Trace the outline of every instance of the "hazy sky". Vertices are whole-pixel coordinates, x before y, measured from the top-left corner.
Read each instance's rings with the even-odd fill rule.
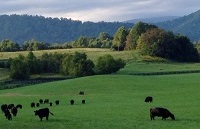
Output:
[[[164,16],[182,16],[187,15],[200,9],[200,0],[0,0],[0,15],[7,14],[20,14],[37,15],[41,15],[47,17],[68,18],[72,18],[73,20],[88,21],[92,21],[96,22],[101,21],[124,21],[132,19],[141,18],[153,17]]]

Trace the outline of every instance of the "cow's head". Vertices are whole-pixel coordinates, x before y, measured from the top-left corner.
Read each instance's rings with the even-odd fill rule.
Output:
[[[35,113],[35,115],[38,115],[38,110],[34,111]]]
[[[175,120],[175,117],[172,113],[170,116],[172,120]]]

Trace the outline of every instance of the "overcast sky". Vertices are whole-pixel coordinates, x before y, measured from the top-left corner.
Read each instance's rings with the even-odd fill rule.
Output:
[[[143,18],[155,17],[164,16],[182,16],[187,15],[200,9],[200,0],[0,0],[0,15],[6,14],[10,15],[11,14],[20,14],[37,15],[46,16],[44,17],[70,18],[74,20],[87,21],[92,21],[96,22],[101,21],[124,21],[132,19]]]

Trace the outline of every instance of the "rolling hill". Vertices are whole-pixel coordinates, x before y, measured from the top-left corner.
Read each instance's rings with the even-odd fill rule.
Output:
[[[98,23],[90,22],[86,22],[76,21],[71,19],[61,18],[52,18],[50,17],[46,18],[42,16],[17,15],[1,15],[0,18],[0,41],[4,39],[8,39],[13,41],[14,42],[21,44],[31,39],[35,39],[42,42],[49,43],[62,43],[72,41],[80,37],[81,36],[96,37],[98,36],[100,32],[105,32],[109,34],[112,37],[119,27],[124,26],[127,28],[131,28],[133,25],[133,23],[113,22],[96,22]]]
[[[186,16],[181,17],[177,19],[170,21],[163,22],[159,23],[156,23],[156,25],[164,29],[171,31],[175,33],[182,34],[190,38],[191,41],[196,41],[200,40],[200,10],[197,11]]]
[[[124,22],[132,23],[136,23],[140,21],[142,22],[149,23],[155,23],[169,21],[179,18],[181,17],[178,16],[165,16],[161,17],[156,17],[146,18],[136,19],[132,19]]]

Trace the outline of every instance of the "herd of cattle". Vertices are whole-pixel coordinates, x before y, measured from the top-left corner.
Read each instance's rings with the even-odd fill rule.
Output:
[[[162,117],[162,120],[167,120],[165,119],[169,117],[173,120],[175,120],[175,117],[168,109],[160,107],[152,107],[154,108],[150,108],[150,116],[151,120],[154,120],[154,117]],[[2,112],[3,112],[6,119],[11,120],[12,120],[12,114],[15,118],[17,116],[18,110],[18,109],[22,109],[22,105],[20,104],[16,105],[16,106],[13,104],[2,104],[1,107]],[[43,117],[47,117],[46,118],[47,121],[49,117],[49,114],[53,115],[54,114],[50,112],[49,108],[42,108],[40,109],[33,112],[35,112],[35,116],[38,116],[42,122]],[[33,102],[31,102],[30,106],[31,108],[40,107],[41,104],[49,104],[49,106],[52,106],[54,104],[48,100],[50,99],[45,99],[43,102],[43,99],[39,99],[39,101],[37,103]],[[149,96],[145,98],[145,102],[153,102],[153,97]],[[56,100],[55,103],[55,105],[59,105],[60,101],[58,100]],[[70,104],[73,105],[75,101],[74,100],[70,100]],[[84,92],[80,92],[79,95],[84,95]],[[82,104],[85,104],[85,100],[82,100]]]
[[[18,109],[22,109],[22,105],[20,104],[16,105],[16,106],[13,104],[2,104],[1,107],[2,112],[3,112],[6,119],[11,120],[12,120],[12,116],[16,117],[18,112]],[[52,115],[54,114],[50,112],[49,109],[50,108],[41,108],[41,109],[34,111],[36,116],[38,116],[42,122],[43,117],[47,117],[46,118],[47,121],[50,113]],[[40,98],[38,102],[31,102],[30,106],[31,108],[40,107],[40,105],[45,104],[49,104],[49,106],[53,106],[53,103],[48,100],[50,99],[44,99],[46,100],[41,99]],[[59,105],[60,103],[59,99],[58,101],[57,99],[55,102],[55,105]],[[75,101],[72,99],[71,101],[70,99],[70,104],[73,105],[74,105]],[[80,91],[79,95],[84,95],[84,92],[82,91]],[[86,101],[83,98],[82,103],[83,104],[85,104]]]
[[[8,104],[10,105],[4,104],[2,104],[1,107],[1,109],[4,114],[6,118],[6,119],[11,120],[12,120],[12,115],[11,114],[12,112],[13,116],[17,116],[18,110],[18,109],[22,109],[22,105],[20,104],[19,104],[15,106],[14,104]]]

